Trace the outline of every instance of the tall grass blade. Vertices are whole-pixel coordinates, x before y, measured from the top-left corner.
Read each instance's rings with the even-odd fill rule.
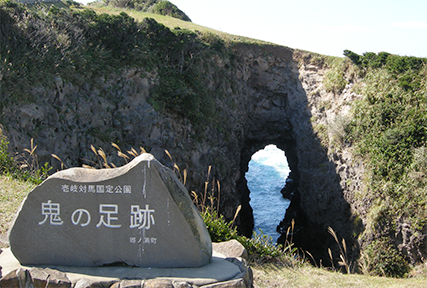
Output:
[[[172,157],[168,150],[165,149],[165,153],[167,154],[171,161],[172,161]]]
[[[237,207],[233,220],[229,223],[233,224],[237,217],[241,209],[241,205],[240,205]]]
[[[178,172],[179,174],[180,172],[179,166],[175,163],[174,163],[173,167],[174,165],[174,170],[175,168]]]
[[[339,243],[337,236],[334,230],[329,226],[328,228],[328,232],[332,235],[336,242]]]
[[[85,164],[82,165],[83,168],[92,169],[97,169],[92,166]]]
[[[137,151],[133,148],[131,148],[131,152],[132,151],[134,156],[136,157],[139,156]]]
[[[343,249],[346,254],[347,252],[346,243],[344,237],[342,240]]]
[[[305,251],[311,258],[313,261],[316,267],[319,268],[313,256],[309,251]]]
[[[94,146],[92,145],[91,144],[91,149],[96,156],[98,156],[98,154]]]
[[[121,152],[121,149],[116,143],[112,142],[111,145],[115,148],[120,152]]]
[[[208,169],[207,177],[207,181],[209,181],[210,174],[212,166],[210,165]]]
[[[51,156],[61,162],[63,161],[55,154],[51,154]]]
[[[60,158],[60,157],[55,154],[51,154],[51,156],[61,162],[61,170],[65,169],[64,168],[64,167],[67,168],[66,166]]]
[[[335,271],[334,263],[331,250],[332,249],[328,248],[328,253],[331,261],[332,267]]]
[[[120,151],[117,151],[119,157],[121,157],[125,159],[126,161],[127,164],[127,160],[131,158],[130,157]]]
[[[195,191],[191,191],[191,195],[192,195],[194,199],[193,201],[196,205],[198,202],[198,196],[196,192]]]
[[[104,166],[106,165],[108,166],[106,155],[104,151],[103,151],[101,147],[98,151],[98,153],[102,158],[104,162]]]
[[[220,197],[220,183],[218,179],[217,181],[218,196],[217,203],[217,212],[219,213]]]

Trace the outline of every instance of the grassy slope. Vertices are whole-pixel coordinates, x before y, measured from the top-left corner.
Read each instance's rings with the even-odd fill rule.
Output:
[[[306,265],[302,267],[294,268],[279,267],[269,264],[261,266],[256,265],[252,267],[254,274],[254,281],[255,287],[342,287],[386,287],[390,288],[407,287],[427,287],[427,279],[424,275],[420,274],[416,277],[407,279],[401,279],[372,276],[355,274],[347,275],[337,272],[332,272],[325,269],[317,268]]]
[[[202,26],[198,25],[194,23],[180,20],[176,18],[138,11],[121,8],[116,8],[104,6],[86,6],[84,7],[92,9],[98,13],[105,13],[117,15],[123,12],[134,18],[138,21],[141,21],[145,18],[152,18],[159,23],[160,23],[171,29],[178,27],[182,29],[187,29],[194,32],[199,31],[205,33],[207,32],[215,34],[219,36],[226,41],[230,42],[241,43],[250,43],[262,45],[274,45],[271,43],[246,37],[235,35],[228,34],[217,30]]]
[[[25,197],[36,185],[30,182],[16,180],[11,177],[0,175],[0,247],[5,245],[2,243],[6,238],[7,231],[9,227],[9,224],[22,201]]]

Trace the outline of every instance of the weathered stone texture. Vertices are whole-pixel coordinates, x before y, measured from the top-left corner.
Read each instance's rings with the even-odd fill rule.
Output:
[[[247,251],[246,250],[243,245],[238,242],[238,241],[234,239],[229,241],[224,242],[212,243],[213,247],[214,250],[219,253],[225,256],[226,257],[238,257],[242,258],[247,259],[248,255]]]
[[[227,258],[220,258],[217,263],[218,265],[210,271],[201,272],[198,268],[176,269],[154,269],[129,267],[125,268],[121,267],[120,273],[109,273],[113,267],[98,267],[96,271],[92,268],[82,267],[78,269],[79,273],[70,267],[66,268],[62,267],[66,272],[61,272],[57,270],[48,268],[21,268],[10,271],[7,275],[0,279],[0,287],[3,288],[108,288],[143,288],[147,287],[166,288],[178,288],[215,287],[220,288],[237,287],[248,288],[253,287],[253,276],[252,271],[245,259],[237,257],[228,256]],[[238,244],[229,241],[222,243],[222,251],[230,251],[235,250]],[[139,274],[137,273],[130,276],[125,272],[135,271],[135,269],[144,271],[145,276],[141,277],[135,276]],[[220,251],[215,251],[216,255],[221,255]],[[122,276],[116,279],[116,274],[120,274]],[[223,246],[230,246],[229,248]],[[229,273],[231,269],[233,272]]]
[[[60,271],[47,268],[35,268],[27,269],[21,268],[16,270],[12,271],[0,279],[0,287],[5,288],[71,288],[71,283],[64,273],[60,272]]]
[[[29,193],[15,219],[9,237],[11,249],[17,259],[24,265],[100,266],[106,264],[121,263],[132,266],[147,267],[199,267],[207,264],[211,261],[212,249],[210,237],[203,221],[186,190],[178,180],[173,172],[162,165],[149,154],[143,154],[121,168],[96,170],[84,168],[73,168],[57,172]]]

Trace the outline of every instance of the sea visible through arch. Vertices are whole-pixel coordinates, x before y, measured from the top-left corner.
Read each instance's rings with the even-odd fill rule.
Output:
[[[288,176],[290,171],[285,153],[274,145],[267,145],[265,148],[254,153],[249,163],[249,168],[245,176],[250,193],[250,204],[253,210],[254,220],[254,231],[259,234],[261,229],[264,234],[270,236],[275,243],[280,235],[276,231],[276,227],[283,219],[291,201],[284,198],[280,192],[285,185]]]

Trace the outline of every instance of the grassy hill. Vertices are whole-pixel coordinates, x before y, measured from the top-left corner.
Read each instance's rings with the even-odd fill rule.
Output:
[[[181,20],[176,18],[171,17],[147,12],[139,11],[123,8],[99,5],[94,4],[90,4],[90,5],[86,7],[92,9],[98,13],[105,13],[113,15],[118,15],[122,12],[124,12],[138,21],[142,21],[146,18],[152,18],[157,22],[162,24],[170,29],[174,29],[175,27],[179,27],[182,29],[187,29],[195,33],[208,34],[206,35],[212,34],[219,37],[224,41],[229,44],[238,43],[243,43],[265,45],[272,45],[272,43],[246,37],[235,35],[230,34],[220,31],[199,25],[195,23]]]

